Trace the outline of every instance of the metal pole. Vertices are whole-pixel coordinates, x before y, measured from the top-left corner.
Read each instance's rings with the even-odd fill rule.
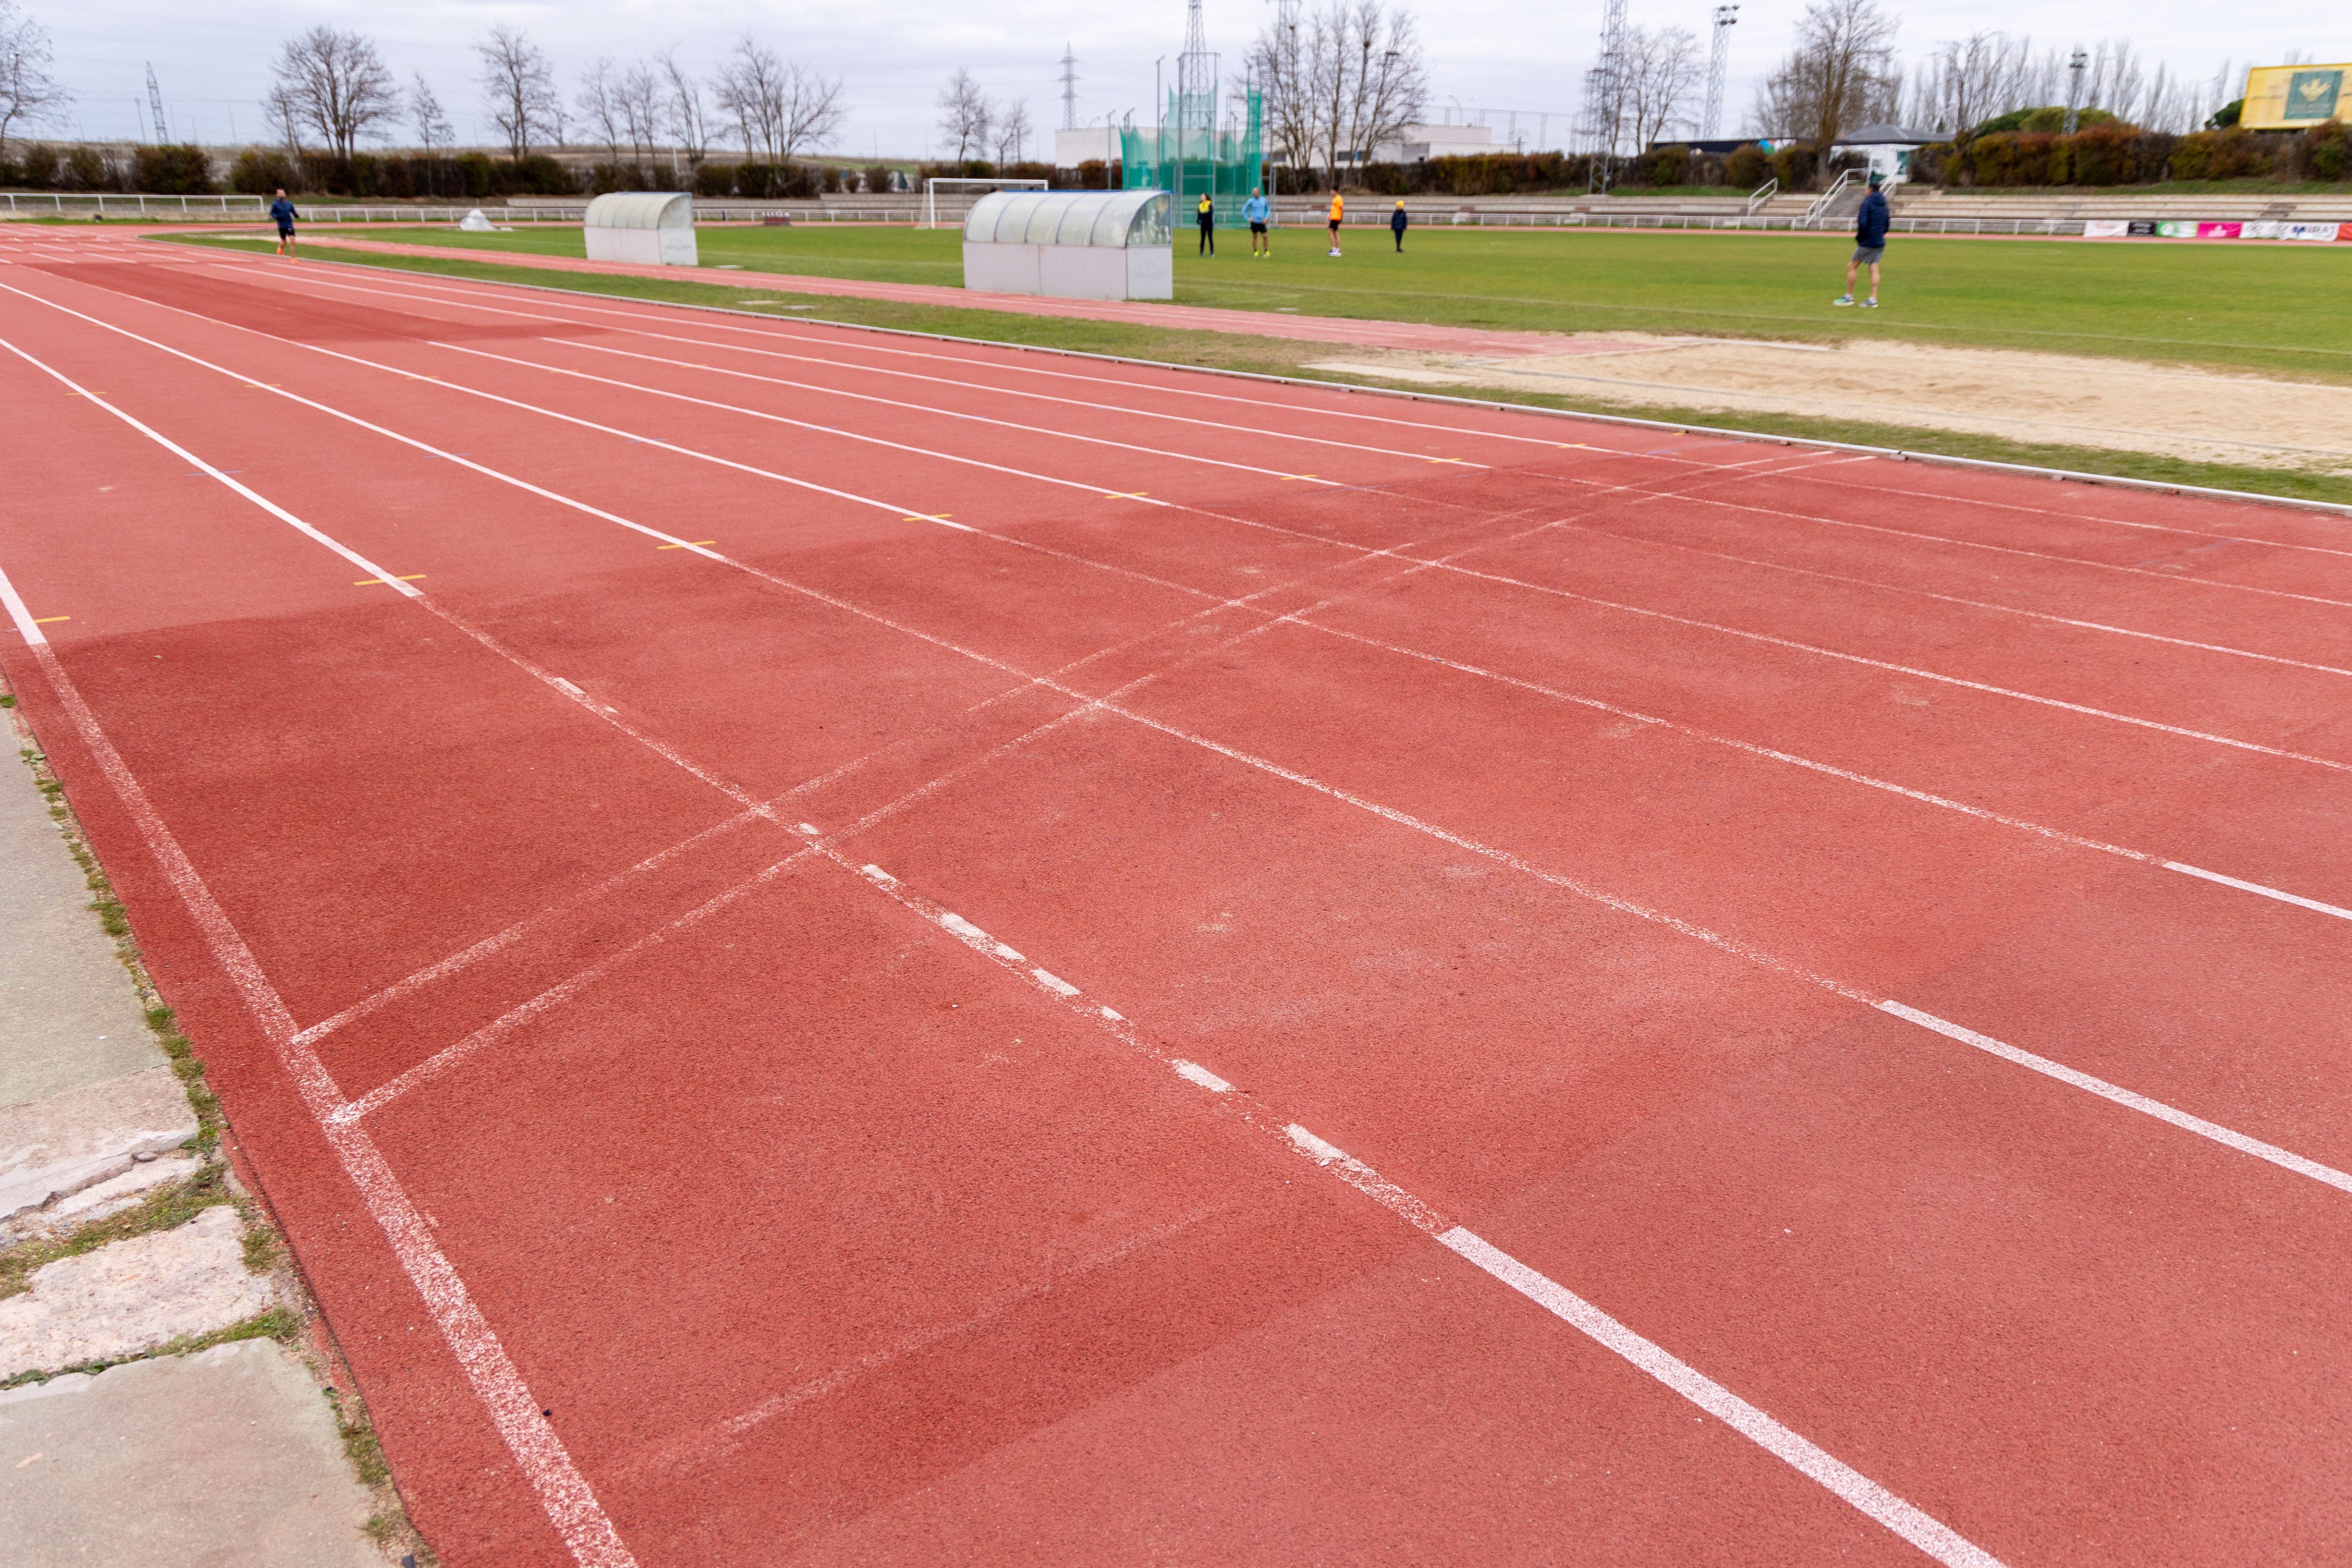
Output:
[[[2070,79],[2068,103],[2064,122],[2064,134],[2071,136],[2077,132],[2079,119],[2079,109],[2084,73],[2087,63],[2086,54],[2081,47],[2074,49],[2069,64]]]
[[[1713,139],[1718,135],[1727,72],[1729,29],[1737,24],[1738,4],[1718,5],[1715,9],[1712,47],[1707,88],[1700,134],[1702,139]]]

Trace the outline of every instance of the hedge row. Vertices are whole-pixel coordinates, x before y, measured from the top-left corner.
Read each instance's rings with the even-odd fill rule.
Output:
[[[2345,125],[2331,121],[2303,132],[2256,132],[2239,128],[2175,135],[2140,131],[2121,123],[2089,127],[2072,136],[2024,132],[2004,132],[1980,135],[1963,145],[1945,144],[1923,149],[1914,158],[1913,177],[1933,183],[1975,186],[2110,186],[2176,181],[2273,178],[2287,181],[2341,181],[2352,167],[2352,150]]]

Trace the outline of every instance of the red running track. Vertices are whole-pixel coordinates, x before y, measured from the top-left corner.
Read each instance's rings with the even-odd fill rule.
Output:
[[[0,548],[14,637],[0,655],[359,1376],[419,1527],[457,1564],[803,1562],[2323,1563],[2352,1555],[2352,1342],[2337,1304],[2352,1214],[2344,1019],[2352,1016],[2352,531],[2335,519],[335,267],[198,256],[52,232],[0,235],[0,353],[18,460]]]

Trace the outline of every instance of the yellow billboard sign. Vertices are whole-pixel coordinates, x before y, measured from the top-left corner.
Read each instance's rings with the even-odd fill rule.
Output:
[[[2352,63],[2257,68],[2250,70],[2240,125],[2254,130],[2302,130],[2352,115]]]

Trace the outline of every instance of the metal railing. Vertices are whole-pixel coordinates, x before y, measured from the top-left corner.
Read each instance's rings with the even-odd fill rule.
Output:
[[[11,213],[49,211],[61,214],[72,207],[92,205],[102,216],[110,201],[115,210],[133,210],[143,216],[157,212],[202,217],[215,212],[226,214],[244,210],[230,208],[230,203],[247,204],[256,215],[266,213],[267,204],[263,197],[247,195],[132,195],[90,193],[5,194]]]
[[[1746,212],[1747,216],[1753,216],[1759,206],[1769,203],[1779,192],[1780,183],[1778,177],[1774,176],[1748,195]]]
[[[1833,183],[1810,204],[1804,216],[1809,219],[1820,218],[1836,199],[1856,178],[1860,171],[1849,167],[1841,173]]]

